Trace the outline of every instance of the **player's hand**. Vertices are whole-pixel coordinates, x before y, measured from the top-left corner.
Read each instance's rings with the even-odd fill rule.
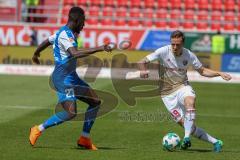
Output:
[[[36,64],[40,64],[39,57],[41,56],[38,54],[34,54],[32,58],[32,61]]]
[[[116,45],[113,43],[110,43],[103,45],[103,50],[107,52],[110,52],[115,49]]]
[[[140,78],[148,78],[149,76],[149,71],[145,70],[141,70],[140,73]]]
[[[228,81],[232,79],[231,75],[230,75],[226,73],[221,72],[219,73],[220,75],[224,80]]]

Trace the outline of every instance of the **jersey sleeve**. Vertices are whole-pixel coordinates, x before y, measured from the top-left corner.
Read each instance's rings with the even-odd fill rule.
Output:
[[[74,35],[65,31],[63,32],[62,32],[59,36],[58,40],[61,45],[62,45],[64,50],[67,51],[68,48],[73,47],[77,47],[77,43],[76,43]]]
[[[56,38],[56,34],[54,34],[48,37],[48,41],[52,44],[53,44]]]
[[[145,57],[151,62],[157,60],[159,60],[161,57],[163,53],[163,48],[160,48],[156,50],[152,53]]]
[[[202,64],[194,53],[190,52],[190,57],[191,63],[194,69],[196,70],[202,67],[203,65]]]

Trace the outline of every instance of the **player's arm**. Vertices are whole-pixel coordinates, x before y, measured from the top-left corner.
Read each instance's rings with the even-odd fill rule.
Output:
[[[229,74],[213,70],[203,67],[202,63],[199,61],[196,55],[190,52],[190,56],[191,62],[195,70],[199,72],[200,75],[207,77],[216,77],[221,76],[223,79],[228,81],[231,80],[231,76]]]
[[[138,62],[138,67],[140,71],[140,78],[148,78],[149,74],[148,69],[147,71],[147,66],[150,62],[146,57],[144,58]]]
[[[33,62],[37,64],[40,64],[39,60],[40,54],[42,51],[51,45],[52,45],[55,39],[56,35],[54,35],[56,34],[52,35],[47,39],[42,42],[37,48],[34,53],[32,59]]]
[[[150,54],[138,62],[138,67],[140,71],[140,78],[148,78],[149,76],[149,72],[147,67],[150,62],[157,60],[159,60],[160,57],[164,50],[162,49],[164,48],[160,48],[158,49],[154,52]]]
[[[198,71],[200,75],[207,77],[216,77],[221,76],[224,80],[228,81],[231,80],[232,77],[230,77],[232,76],[226,73],[213,70],[203,67],[200,68],[196,70]]]
[[[75,47],[69,47],[67,50],[71,55],[77,58],[80,58],[88,56],[97,52],[105,51],[107,52],[111,52],[114,48],[114,46],[112,46],[109,44],[105,44],[105,45],[93,48],[86,49],[82,49],[80,50]]]

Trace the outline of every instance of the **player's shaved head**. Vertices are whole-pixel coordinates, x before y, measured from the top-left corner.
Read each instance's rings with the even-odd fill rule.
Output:
[[[182,38],[182,42],[184,42],[185,38],[184,33],[178,30],[174,31],[171,33],[171,39],[176,38]]]
[[[69,16],[69,21],[76,21],[80,19],[85,19],[85,14],[83,9],[79,7],[72,7],[69,12],[68,18]]]
[[[72,7],[69,12],[68,19],[68,26],[72,26],[70,28],[72,29],[74,33],[78,33],[78,35],[83,28],[85,19],[85,14],[83,9],[79,7]]]

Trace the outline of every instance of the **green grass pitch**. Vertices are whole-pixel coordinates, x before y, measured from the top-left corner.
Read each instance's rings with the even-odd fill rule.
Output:
[[[157,117],[153,118],[143,118],[149,115],[159,116],[157,112],[167,113],[159,97],[138,99],[136,107],[130,107],[119,98],[118,106],[110,113],[97,119],[92,130],[92,138],[95,144],[99,147],[99,151],[91,151],[79,149],[75,146],[82,129],[82,122],[77,121],[67,122],[61,125],[46,130],[40,138],[34,148],[29,145],[28,141],[29,129],[32,125],[41,123],[53,114],[56,101],[55,93],[49,88],[48,81],[48,77],[14,76],[0,75],[0,81],[1,90],[0,93],[0,160],[7,160],[13,159],[24,160],[30,159],[39,160],[58,160],[62,159],[79,160],[88,160],[92,159],[101,160],[127,160],[158,159],[171,160],[175,159],[196,160],[202,160],[239,159],[240,155],[240,129],[239,125],[240,117],[240,84],[193,83],[192,84],[197,94],[197,102],[196,106],[197,112],[197,117],[196,121],[198,126],[203,128],[211,134],[223,140],[224,144],[223,152],[217,154],[212,152],[212,145],[194,138],[192,140],[192,146],[189,150],[172,152],[163,151],[161,144],[162,138],[166,133],[171,131],[183,136],[183,130],[173,122],[169,120]],[[91,84],[94,88],[112,93],[117,96],[110,80],[102,79],[98,79],[95,83]],[[83,108],[84,104],[79,103],[78,108]]]

